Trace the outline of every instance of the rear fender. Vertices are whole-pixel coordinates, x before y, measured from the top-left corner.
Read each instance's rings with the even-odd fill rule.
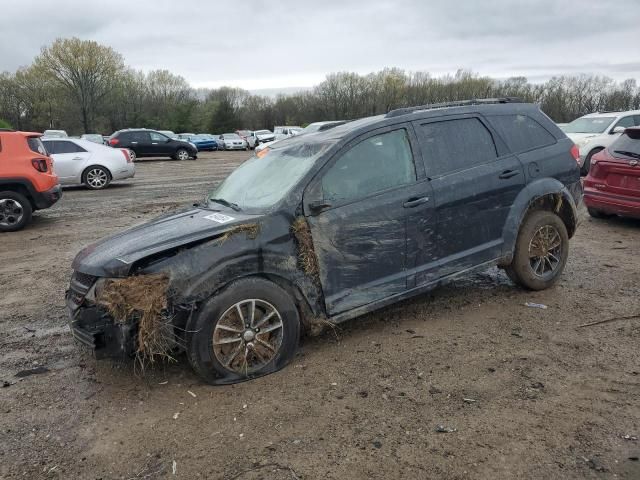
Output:
[[[504,226],[503,235],[504,240],[501,265],[508,265],[513,257],[517,238],[520,227],[525,217],[530,210],[544,209],[556,212],[564,220],[570,238],[574,234],[578,224],[578,212],[575,197],[581,198],[581,188],[579,184],[575,188],[571,186],[571,190],[579,190],[572,193],[569,188],[554,178],[543,178],[529,183],[517,196],[512,206]]]

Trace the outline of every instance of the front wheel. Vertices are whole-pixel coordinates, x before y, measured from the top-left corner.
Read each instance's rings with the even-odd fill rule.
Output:
[[[181,148],[176,151],[176,158],[181,161],[184,161],[189,159],[189,152],[185,149]]]
[[[134,150],[130,149],[128,149],[129,156],[132,162],[135,162],[137,158],[136,159],[136,154]]]
[[[516,244],[514,257],[511,264],[505,270],[512,281],[530,290],[542,290],[548,288],[557,282],[565,266],[569,251],[569,241],[566,226],[560,217],[551,211],[535,211],[527,215],[520,228]]]
[[[32,214],[32,209],[30,201],[22,194],[12,191],[0,191],[0,232],[10,232],[22,229],[31,220]]]
[[[244,381],[280,370],[292,360],[297,349],[300,333],[300,321],[297,309],[291,296],[278,285],[260,278],[249,278],[236,281],[207,301],[187,326],[187,355],[192,366],[198,375],[210,384],[226,384]]]
[[[109,184],[111,180],[111,176],[109,172],[103,167],[99,166],[93,166],[84,171],[83,178],[83,184],[90,189],[97,190],[106,188]]]

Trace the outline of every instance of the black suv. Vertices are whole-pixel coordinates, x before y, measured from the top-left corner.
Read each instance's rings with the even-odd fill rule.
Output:
[[[196,147],[187,141],[177,140],[171,138],[157,131],[145,129],[126,129],[115,132],[108,140],[109,146],[129,149],[133,160],[135,161],[136,157],[169,157],[176,160],[181,160],[196,159],[198,151]]]
[[[160,218],[89,246],[76,257],[67,301],[74,335],[102,356],[133,355],[152,356],[183,349],[195,371],[209,383],[220,384],[245,380],[279,370],[293,358],[301,331],[343,321],[424,292],[456,276],[499,265],[515,283],[532,290],[544,289],[556,283],[567,261],[570,237],[575,233],[582,196],[577,149],[564,133],[534,105],[521,103],[511,98],[423,106],[396,110],[383,115],[353,121],[322,132],[288,138],[241,165],[200,204]]]

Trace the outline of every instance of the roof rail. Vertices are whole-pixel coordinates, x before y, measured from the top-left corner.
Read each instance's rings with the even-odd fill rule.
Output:
[[[385,116],[387,118],[392,118],[414,112],[419,111],[443,108],[457,107],[477,105],[490,104],[522,103],[523,103],[522,99],[515,97],[504,97],[502,98],[472,99],[466,100],[429,104],[418,106],[395,109],[388,112]]]
[[[15,132],[15,130],[10,128],[0,128],[0,131],[3,132]]]

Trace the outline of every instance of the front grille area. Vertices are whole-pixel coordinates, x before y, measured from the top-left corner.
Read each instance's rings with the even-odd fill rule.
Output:
[[[91,275],[76,271],[75,271],[73,275],[73,279],[77,280],[76,281],[84,286],[87,286],[87,290],[92,286],[96,279],[96,277]]]

